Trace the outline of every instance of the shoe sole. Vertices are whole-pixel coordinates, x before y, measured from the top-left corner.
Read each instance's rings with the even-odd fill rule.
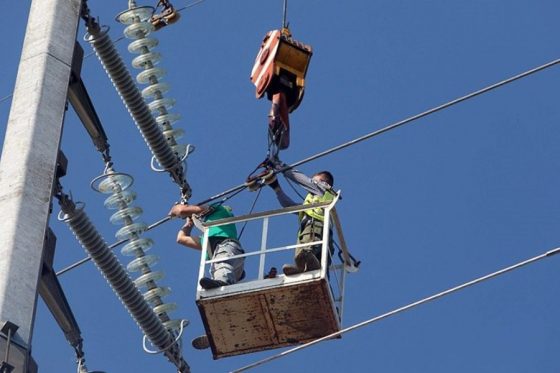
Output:
[[[209,342],[207,335],[203,335],[193,339],[191,343],[193,347],[194,348],[200,350],[206,349],[210,347]]]

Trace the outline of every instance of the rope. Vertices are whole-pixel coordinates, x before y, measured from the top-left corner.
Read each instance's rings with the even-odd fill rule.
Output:
[[[159,354],[164,352],[168,350],[172,347],[174,346],[181,340],[184,329],[184,326],[188,324],[188,320],[182,319],[180,325],[180,331],[173,342],[172,342],[167,346],[159,350],[151,350],[147,347],[146,340],[148,339],[146,335],[144,335],[142,341],[143,349],[146,353],[151,354]]]
[[[305,197],[300,194],[298,190],[297,190],[293,184],[290,179],[286,178],[285,179],[288,184],[296,194],[300,197],[302,201],[305,200]]]
[[[259,189],[254,200],[252,205],[247,215],[249,215],[252,213],[258,199],[262,190],[263,189]],[[240,240],[243,233],[247,225],[248,221],[245,221],[241,230],[239,234],[237,239]]]
[[[497,271],[462,284],[409,304],[373,318],[343,329],[339,331],[317,339],[275,355],[269,357],[256,362],[233,371],[230,373],[235,373],[242,372],[263,364],[303,349],[353,330],[395,315],[431,301],[485,281],[503,274],[551,256],[560,252],[560,247],[534,257]]]

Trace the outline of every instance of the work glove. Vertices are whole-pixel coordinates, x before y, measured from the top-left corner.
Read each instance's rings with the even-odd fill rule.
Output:
[[[276,189],[280,187],[278,182],[276,174],[271,170],[269,174],[265,175],[262,179],[264,184],[268,185],[269,186],[274,189]]]
[[[269,158],[269,162],[272,167],[275,171],[278,171],[286,167],[287,165],[283,162],[276,156]]]

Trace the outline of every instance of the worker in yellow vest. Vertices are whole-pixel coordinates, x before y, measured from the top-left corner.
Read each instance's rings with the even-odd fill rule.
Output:
[[[309,204],[332,201],[335,195],[332,187],[334,183],[333,175],[328,171],[321,171],[313,175],[311,178],[296,170],[288,169],[283,171],[284,176],[288,179],[293,181],[303,187],[308,193],[303,204]],[[323,236],[324,214],[323,208],[316,208],[303,211],[299,213],[299,222],[300,226],[298,232],[297,243],[301,244],[315,241],[322,240]],[[287,264],[283,266],[283,271],[285,275],[293,275],[308,271],[319,269],[321,261],[321,245],[311,245],[313,246],[298,247],[295,251],[295,264]],[[287,207],[297,205],[283,190],[277,180],[268,184],[275,192],[277,199],[283,207]],[[277,162],[274,169],[281,170],[286,166]],[[332,247],[329,242],[329,251],[332,255]]]

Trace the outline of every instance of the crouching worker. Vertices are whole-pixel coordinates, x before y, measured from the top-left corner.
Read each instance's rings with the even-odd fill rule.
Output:
[[[192,231],[194,224],[192,217],[194,215],[204,222],[208,222],[226,218],[233,217],[230,207],[219,205],[204,206],[192,205],[183,205],[177,204],[170,210],[169,215],[175,217],[186,218],[186,222],[177,234],[177,242],[185,246],[198,250],[202,250],[201,236],[193,235]],[[228,224],[221,226],[213,227],[209,228],[207,258],[218,259],[222,259],[245,253],[237,239],[237,230],[235,224]],[[212,263],[210,269],[211,278],[205,277],[201,278],[200,285],[203,289],[211,289],[233,284],[243,279],[245,275],[244,270],[244,258],[234,258],[228,260]]]

